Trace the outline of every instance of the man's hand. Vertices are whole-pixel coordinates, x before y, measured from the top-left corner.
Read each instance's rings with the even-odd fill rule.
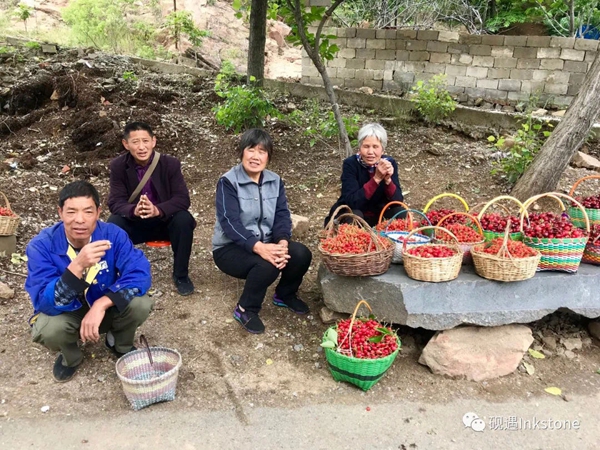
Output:
[[[110,241],[106,240],[101,240],[99,241],[95,241],[85,245],[79,252],[76,258],[69,264],[68,269],[75,275],[81,278],[84,271],[99,262],[105,254],[111,247]]]
[[[95,301],[82,320],[80,328],[80,338],[84,343],[88,341],[96,342],[100,339],[99,328],[105,316],[105,312],[109,307],[113,306],[113,302],[108,297],[104,296]]]
[[[143,219],[147,219],[155,217],[159,217],[161,214],[160,210],[150,201],[146,195],[141,195],[140,200],[136,206],[134,210],[134,215]]]
[[[258,254],[262,258],[266,260],[280,270],[284,268],[290,258],[287,247],[287,241],[285,245],[277,244],[269,243],[271,244],[266,244],[262,242],[257,242],[253,249],[254,253]]]

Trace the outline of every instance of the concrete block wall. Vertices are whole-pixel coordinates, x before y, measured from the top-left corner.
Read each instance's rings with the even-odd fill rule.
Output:
[[[404,30],[349,28],[328,28],[323,33],[337,35],[335,42],[341,49],[336,58],[327,64],[327,71],[334,85],[341,87],[356,88],[366,86],[379,90],[398,92],[406,92],[419,80],[426,80],[437,74],[446,74],[449,91],[457,96],[459,101],[466,102],[481,98],[492,103],[513,104],[528,99],[530,94],[537,93],[542,101],[548,101],[550,105],[561,107],[567,106],[578,91],[585,76],[599,49],[599,42],[595,40],[542,36],[463,35],[455,32],[426,30]],[[307,54],[303,52],[302,67],[302,83],[322,86],[322,80]]]

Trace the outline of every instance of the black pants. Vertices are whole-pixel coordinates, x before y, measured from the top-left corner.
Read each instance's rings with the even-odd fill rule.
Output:
[[[125,231],[134,244],[138,244],[150,241],[163,240],[170,240],[174,256],[173,275],[178,278],[186,277],[188,274],[189,262],[193,240],[193,232],[196,226],[196,222],[192,216],[188,211],[179,211],[167,220],[158,218],[144,219],[130,219],[116,215],[111,215],[107,221],[116,225]]]
[[[353,209],[352,212],[353,214],[358,216],[365,220],[371,227],[377,225],[381,211],[375,216],[373,215],[365,216],[363,212],[357,209]],[[405,209],[401,206],[393,206],[387,209],[384,213],[384,219],[390,219],[396,214]],[[340,221],[343,223],[351,223],[353,219],[349,218],[344,218]],[[406,213],[402,213],[395,218],[406,218]],[[325,224],[326,226],[329,218],[327,218]]]
[[[312,255],[309,249],[303,244],[290,241],[288,247],[290,258],[286,266],[281,271],[269,262],[256,254],[247,252],[244,248],[236,244],[229,244],[212,252],[215,263],[220,270],[233,277],[246,280],[242,294],[239,300],[239,305],[246,310],[257,313],[260,311],[268,287],[276,280],[280,273],[282,275],[274,293],[282,300],[292,297],[296,294],[309,267],[312,259]]]

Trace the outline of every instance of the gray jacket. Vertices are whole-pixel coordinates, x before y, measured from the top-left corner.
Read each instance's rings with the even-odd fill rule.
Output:
[[[266,243],[277,242],[283,239],[287,240],[291,239],[291,219],[282,179],[272,171],[264,170],[261,175],[260,184],[252,181],[240,163],[220,178],[217,186],[216,201],[216,219],[212,243],[213,251],[231,243],[235,243],[244,247],[250,253],[257,241],[261,241]]]

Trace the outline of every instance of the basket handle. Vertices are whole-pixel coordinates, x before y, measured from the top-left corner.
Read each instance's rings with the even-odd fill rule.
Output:
[[[456,242],[455,246],[458,250],[462,252],[460,248],[458,239],[456,237],[453,233],[446,229],[438,226],[423,226],[425,227],[420,227],[410,231],[410,232],[406,237],[404,240],[403,245],[403,252],[405,252],[407,243],[412,235],[416,233],[418,231],[422,231],[427,229],[431,229],[440,230],[446,233],[452,237]]]
[[[457,199],[462,203],[465,208],[466,213],[467,212],[469,211],[469,207],[466,201],[461,197],[456,194],[450,193],[442,193],[432,198],[426,205],[423,210],[424,213],[426,213],[431,205],[436,201],[444,197],[452,197]]]
[[[565,210],[564,204],[560,198],[564,198],[573,203],[582,211],[586,226],[587,233],[591,232],[590,231],[590,222],[586,211],[582,204],[575,200],[575,199],[568,195],[557,192],[551,192],[534,196],[525,201],[524,205],[525,209],[524,212],[533,203],[538,200],[544,197],[549,197],[553,198],[559,202],[563,211]],[[521,231],[523,230],[523,223],[524,215],[522,212],[520,221]]]
[[[147,352],[148,356],[151,366],[153,366],[153,360],[150,348],[147,340],[145,336],[146,335],[141,334],[139,339],[141,344],[144,346]]]
[[[437,225],[440,226],[443,221],[452,216],[458,215],[462,215],[467,217],[470,218],[477,227],[482,237],[485,237],[480,223],[478,219],[475,216],[465,212],[455,212],[447,215],[443,217],[438,221]]]
[[[351,341],[352,337],[352,331],[353,325],[356,319],[356,315],[361,305],[366,305],[372,315],[373,312],[372,309],[366,300],[361,299],[357,304],[352,315],[351,321],[349,326],[348,333],[340,343],[337,348],[338,353],[341,345],[348,337],[349,342],[349,346],[350,356],[353,357],[353,353]]]
[[[381,224],[385,211],[391,206],[396,204],[402,206],[406,211],[410,210],[409,206],[403,202],[399,201],[392,201],[390,202],[384,206],[380,213],[379,217],[378,224]]]
[[[407,209],[409,210],[402,210],[396,213],[393,217],[389,219],[384,232],[387,233],[389,225],[390,225],[393,220],[404,212],[407,212],[407,220],[409,220],[408,227],[409,227],[409,231],[413,229],[413,222],[412,218],[411,213],[416,213],[422,215],[429,225],[431,225],[431,223],[426,215],[424,214],[420,211],[412,209]]]
[[[573,197],[574,194],[576,189],[579,184],[586,180],[593,179],[600,179],[600,175],[591,175],[582,178],[576,181],[569,192],[569,196]]]
[[[335,219],[339,212],[345,209],[352,213],[352,209],[347,205],[339,205],[331,215],[330,219],[326,226],[325,225],[325,230],[329,235],[330,230],[332,230],[334,225]]]
[[[494,198],[485,204],[481,211],[480,211],[478,215],[478,219],[481,220],[485,212],[491,205],[500,200],[509,200],[515,202],[519,207],[519,212],[521,212],[525,209],[524,204],[514,197],[506,195],[502,195],[504,196],[499,196]],[[508,214],[509,212],[503,205],[498,205],[503,207]]]
[[[378,235],[377,235],[364,219],[352,213],[344,213],[339,216],[338,219],[345,218],[343,217],[348,217],[352,218],[354,222],[358,222],[358,224],[370,234],[372,242],[375,244],[376,251],[382,251],[382,245]]]
[[[10,211],[12,211],[9,200],[8,199],[6,195],[1,191],[0,192],[0,196],[1,194],[6,204],[7,209]]]

